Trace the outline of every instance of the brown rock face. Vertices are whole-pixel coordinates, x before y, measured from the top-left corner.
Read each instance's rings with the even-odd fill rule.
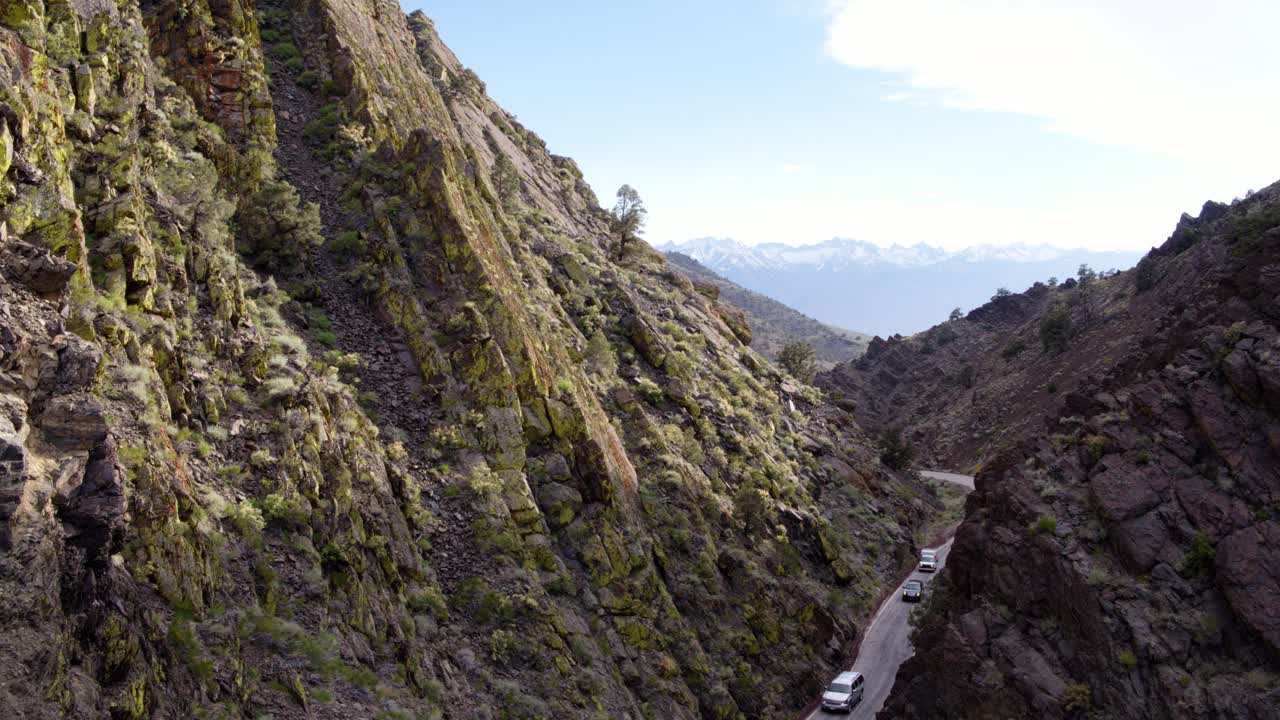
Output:
[[[916,656],[902,667],[882,718],[1110,718],[1272,720],[1280,707],[1280,573],[1276,560],[1280,528],[1280,411],[1273,398],[1280,317],[1273,290],[1280,245],[1265,239],[1280,222],[1280,183],[1248,202],[1208,207],[1201,219],[1184,217],[1173,236],[1133,272],[1046,292],[1074,309],[1072,346],[1058,356],[1024,348],[1025,360],[997,346],[974,358],[973,397],[990,398],[1038,375],[1071,392],[1051,401],[1035,403],[1008,427],[1000,417],[974,420],[979,438],[1004,438],[982,449],[985,462],[938,591],[916,630]],[[936,360],[909,351],[914,340],[883,344],[867,370],[844,369],[862,387],[890,387],[881,374],[892,373],[897,394],[953,397],[956,390],[923,381],[924,372],[940,375]],[[1033,295],[1016,306],[998,301],[980,314],[994,322],[1017,322],[1021,312],[1032,312],[1025,329],[1037,326]],[[963,426],[911,428],[926,447],[944,437],[963,437]],[[983,331],[972,331],[968,343],[976,351]],[[1004,362],[1004,376],[983,376]],[[985,405],[975,401],[965,407],[979,413]]]
[[[1227,537],[1219,546],[1215,563],[1219,581],[1233,610],[1243,623],[1263,638],[1273,651],[1280,652],[1280,571],[1276,562],[1277,550],[1280,546],[1280,523],[1273,521],[1256,525],[1239,531]]]
[[[61,293],[77,269],[76,264],[52,255],[47,249],[19,241],[13,241],[0,248],[0,267],[9,278],[26,286],[33,292],[42,295],[53,295]]]

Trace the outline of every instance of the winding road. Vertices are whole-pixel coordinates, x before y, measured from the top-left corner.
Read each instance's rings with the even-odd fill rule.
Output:
[[[902,601],[900,587],[886,599],[868,626],[852,670],[862,673],[866,679],[863,700],[847,715],[831,713],[818,709],[808,716],[807,720],[822,718],[849,718],[853,720],[872,720],[885,703],[892,688],[899,666],[914,654],[909,640],[910,628],[908,621],[910,609],[916,605]],[[974,489],[973,478],[969,476],[925,470],[921,475]],[[948,539],[946,543],[937,547],[940,573],[952,546],[952,540]],[[936,573],[922,573],[914,570],[907,579],[921,580],[927,587]]]

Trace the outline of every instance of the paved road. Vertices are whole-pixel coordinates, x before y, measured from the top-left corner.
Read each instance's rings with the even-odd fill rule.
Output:
[[[974,489],[974,481],[973,477],[964,475],[933,471],[921,471],[921,475],[927,477],[957,484],[970,489]]]
[[[914,654],[909,641],[910,629],[907,616],[914,604],[901,600],[901,585],[895,593],[887,598],[869,625],[852,670],[862,673],[866,679],[863,701],[847,716],[818,710],[809,716],[808,720],[820,718],[848,718],[852,720],[872,720],[885,703],[894,682],[899,666]],[[973,488],[972,477],[947,473],[925,472],[924,475]],[[951,539],[937,549],[940,572],[952,546]],[[927,595],[929,583],[937,573],[921,573],[915,570],[908,579],[918,579],[925,583]]]

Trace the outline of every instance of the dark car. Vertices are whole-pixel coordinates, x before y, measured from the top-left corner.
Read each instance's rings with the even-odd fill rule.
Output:
[[[904,601],[909,602],[917,602],[921,600],[923,593],[923,583],[918,580],[909,580],[904,586],[902,596]]]

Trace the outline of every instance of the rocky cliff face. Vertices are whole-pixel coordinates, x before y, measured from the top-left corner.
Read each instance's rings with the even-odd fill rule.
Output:
[[[1038,289],[1025,296],[999,299],[959,324],[1008,310],[1006,325],[1025,328],[1041,307],[1034,327],[1060,328],[1064,312],[1084,332],[1064,335],[1069,346],[1044,368],[1042,381],[1058,380],[1060,397],[1043,414],[1040,429],[1010,430],[1008,444],[983,466],[949,560],[943,587],[925,609],[914,639],[918,653],[900,671],[885,718],[1280,718],[1280,609],[1275,547],[1280,521],[1280,184],[1230,206],[1209,202],[1198,218],[1183,217],[1172,237],[1131,272],[1098,282],[1095,324],[1079,314],[1084,301],[1051,297],[1078,291]],[[1034,380],[1030,376],[984,381],[980,370],[971,393],[1024,392]],[[918,339],[880,347],[880,362],[908,357],[900,348],[922,342]],[[977,354],[974,367],[995,368],[1007,359]],[[956,393],[917,383],[919,393]]]
[[[1082,380],[1108,373],[1120,357],[1138,355],[1152,314],[1164,311],[1148,302],[1133,301],[1136,273],[1101,274],[1091,271],[1077,278],[1046,278],[1021,293],[998,293],[989,302],[964,315],[909,337],[874,338],[861,358],[839,365],[818,377],[817,384],[847,404],[851,401],[863,426],[878,433],[899,428],[919,453],[921,465],[975,472],[1007,446],[1042,432],[1044,416],[1057,414]]]
[[[802,704],[842,659],[882,584],[909,556],[926,507],[919,488],[883,469],[853,420],[775,370],[743,344],[734,316],[643,246],[615,261],[603,214],[573,161],[555,155],[484,94],[483,84],[440,43],[429,20],[381,0],[84,0],[6,0],[0,12],[0,597],[0,713],[7,717],[225,717],[612,718],[777,717]]]

